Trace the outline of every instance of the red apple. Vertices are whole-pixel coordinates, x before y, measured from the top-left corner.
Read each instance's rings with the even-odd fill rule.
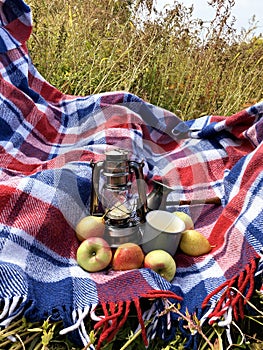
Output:
[[[91,216],[86,216],[79,221],[75,229],[76,235],[79,240],[82,241],[90,237],[95,237],[95,236],[99,237],[103,237],[105,229],[105,224],[104,219],[103,217],[95,216],[89,215]]]
[[[140,246],[134,243],[128,242],[130,243],[125,243],[120,245],[116,250],[112,260],[112,266],[113,270],[128,270],[140,268],[142,266],[144,258],[144,254]]]
[[[176,264],[172,256],[167,252],[163,250],[159,249],[155,250],[153,250],[146,254],[144,261],[144,266],[145,268],[149,268],[156,272],[164,278],[169,281],[172,281],[175,275],[176,269]]]
[[[77,251],[77,255],[76,256],[78,264],[84,269],[89,272],[96,272],[104,269],[110,264],[112,257],[112,253],[111,249],[109,245],[103,238],[99,237],[89,237],[81,243]]]

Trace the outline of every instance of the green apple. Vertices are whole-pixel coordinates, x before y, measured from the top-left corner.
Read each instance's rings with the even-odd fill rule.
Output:
[[[79,221],[75,229],[76,235],[79,240],[82,241],[90,237],[95,237],[95,236],[99,237],[103,237],[105,229],[105,225],[104,218],[102,217],[95,216],[89,215],[91,216],[86,216]]]
[[[113,256],[112,262],[112,266],[113,270],[127,270],[136,269],[142,267],[143,262],[144,258],[144,254],[140,246],[134,243],[128,242],[130,243],[124,243],[117,247],[117,248]]]
[[[171,255],[167,252],[161,249],[155,249],[157,250],[153,250],[146,254],[144,261],[144,266],[145,268],[149,268],[151,269],[160,275],[167,280],[171,282],[174,277],[176,272],[176,265],[175,261]]]
[[[107,242],[101,237],[89,237],[81,243],[77,251],[76,258],[79,265],[85,270],[89,272],[95,272],[100,271],[106,268],[110,264],[112,257],[112,253],[111,248]]]

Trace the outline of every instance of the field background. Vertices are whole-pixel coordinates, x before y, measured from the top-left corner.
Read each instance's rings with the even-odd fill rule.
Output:
[[[175,0],[174,6],[161,13],[157,13],[152,0],[44,0],[29,0],[33,15],[34,27],[28,46],[33,62],[41,74],[52,84],[65,93],[83,96],[108,91],[124,90],[129,91],[154,104],[174,112],[184,120],[196,118],[206,114],[229,115],[263,99],[263,39],[253,35],[254,22],[249,29],[241,33],[236,32],[230,15],[234,0],[210,0],[215,10],[215,18],[208,24],[192,17],[192,8],[187,8]],[[78,349],[65,339],[57,334],[62,325],[60,322],[52,324],[47,320],[38,324],[28,324],[23,318],[15,321],[5,330],[0,331],[0,349],[29,350]],[[235,343],[230,349],[246,349],[261,350],[263,346],[263,322],[262,301],[256,292],[252,300],[255,315],[246,315],[244,322],[238,325],[233,324],[231,330]],[[132,333],[137,321],[132,315],[127,324],[120,332],[117,339],[104,347],[108,350],[144,349],[140,335]],[[197,319],[194,327],[189,318],[189,324],[193,329],[201,334],[199,350],[210,349],[208,341],[214,345],[214,350],[221,350],[226,338],[226,331],[212,326],[201,329]],[[182,337],[178,336],[167,345],[156,340],[147,350],[181,350],[185,341]],[[12,336],[16,336],[17,342],[12,343]]]
[[[262,99],[263,67],[263,38],[253,36],[253,22],[249,30],[242,33],[236,33],[231,13],[234,0],[212,0],[216,17],[208,24],[192,17],[192,8],[187,8],[175,0],[174,6],[161,13],[156,13],[153,0],[98,0],[45,0],[28,0],[33,12],[34,30],[29,43],[29,47],[33,61],[38,69],[47,80],[64,92],[76,95],[87,95],[107,91],[125,90],[133,93],[152,103],[174,112],[182,119],[192,119],[205,114],[228,115],[236,112]]]

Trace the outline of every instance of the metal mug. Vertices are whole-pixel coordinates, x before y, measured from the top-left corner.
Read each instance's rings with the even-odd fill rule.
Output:
[[[157,249],[161,249],[166,251],[173,256],[177,250],[181,237],[182,232],[185,230],[185,223],[179,217],[174,214],[167,211],[161,210],[154,210],[149,212],[146,216],[146,220],[143,231],[143,236],[141,245],[144,253]]]

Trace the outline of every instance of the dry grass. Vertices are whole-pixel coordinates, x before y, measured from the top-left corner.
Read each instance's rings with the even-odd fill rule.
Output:
[[[152,103],[176,112],[181,119],[192,119],[204,114],[228,115],[242,109],[247,105],[262,100],[263,39],[253,36],[252,26],[250,31],[237,35],[231,21],[231,1],[213,1],[219,15],[210,24],[194,19],[191,10],[176,2],[173,7],[153,18],[154,8],[151,0],[130,1],[139,4],[136,12],[135,5],[132,11],[128,5],[129,1],[102,0],[98,1],[62,0],[49,1],[30,0],[34,21],[34,33],[29,43],[29,48],[35,65],[46,79],[64,92],[76,95],[86,95],[106,91],[126,90],[138,95]],[[138,19],[138,11],[143,14],[143,21]]]

